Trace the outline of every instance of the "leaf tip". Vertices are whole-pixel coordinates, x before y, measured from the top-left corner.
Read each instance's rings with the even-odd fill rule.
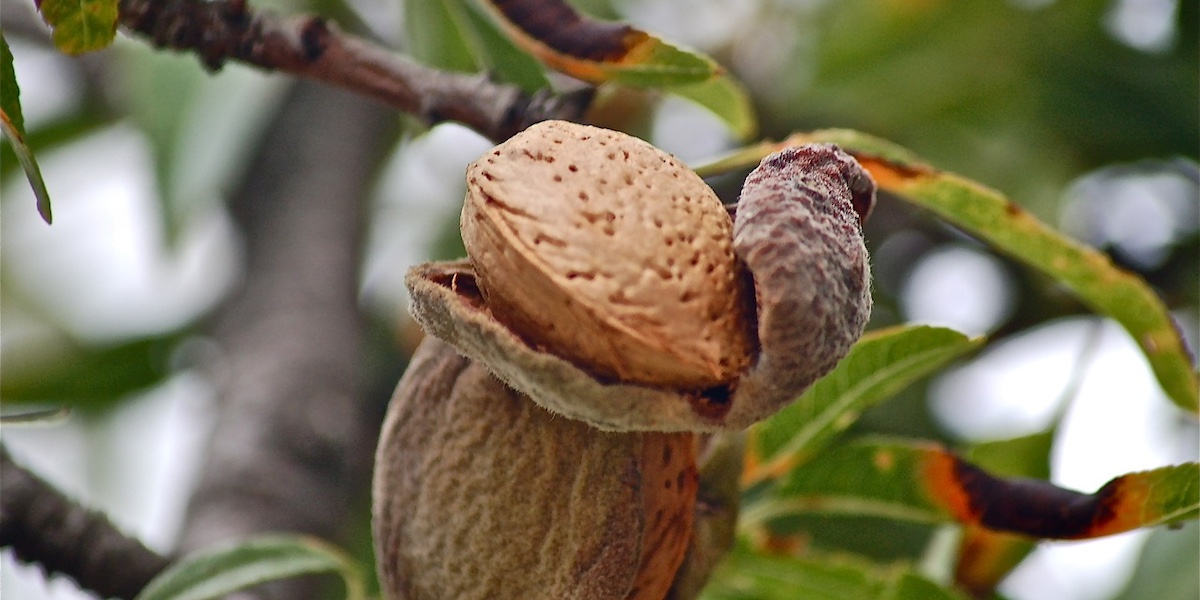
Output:
[[[43,201],[39,199],[37,203],[37,210],[44,222],[48,225],[53,225],[53,216],[51,207],[49,201]]]

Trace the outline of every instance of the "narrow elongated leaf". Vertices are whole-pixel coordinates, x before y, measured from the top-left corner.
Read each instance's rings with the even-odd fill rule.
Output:
[[[638,87],[655,87],[702,82],[723,72],[717,64],[703,55],[682,50],[627,24],[598,21],[580,14],[562,0],[481,0],[517,45],[549,67],[578,79],[593,83],[613,82]]]
[[[965,597],[954,591],[943,588],[916,573],[907,566],[882,567],[864,562],[844,558],[836,559],[803,558],[757,554],[745,548],[739,548],[716,570],[700,600],[793,600],[799,598],[811,600],[961,600]]]
[[[429,0],[403,3],[403,20],[408,53],[416,59],[431,66],[447,70],[469,72],[476,71],[479,67],[474,58],[467,37],[467,33],[462,30],[462,19],[456,18],[449,4],[458,0]]]
[[[53,408],[29,410],[18,412],[0,412],[0,424],[7,425],[55,425],[66,421],[71,413],[70,407],[63,406]]]
[[[999,532],[976,526],[967,526],[962,532],[954,575],[956,583],[977,597],[987,597],[1006,575],[1012,571],[1037,545],[1029,538],[1009,533]],[[1050,477],[1049,456],[1054,436],[1054,429],[1026,436],[977,444],[969,452],[966,457],[976,465],[996,475],[1010,477],[1025,477],[1044,480]]]
[[[1,32],[0,34],[0,129],[8,140],[34,192],[38,212],[48,224],[52,222],[52,214],[49,194],[37,163],[31,149],[27,144],[23,116],[20,101],[20,93],[15,73],[11,51]]]
[[[852,425],[863,411],[980,346],[984,338],[972,338],[945,328],[918,326],[893,328],[870,332],[857,343],[835,369],[816,383],[794,403],[770,419],[752,428],[743,479],[744,484],[748,486],[786,473],[824,447],[829,440]]]
[[[807,143],[837,143],[856,157],[871,174],[881,188],[931,212],[1024,264],[1039,270],[1067,286],[1092,309],[1121,323],[1145,353],[1162,388],[1175,404],[1194,413],[1200,412],[1200,383],[1186,347],[1163,302],[1142,279],[1114,265],[1108,257],[1097,250],[1074,241],[1046,225],[996,191],[959,176],[937,170],[917,160],[912,153],[889,142],[850,130],[830,130],[792,135],[785,142],[757,144],[695,170],[705,176],[738,167],[752,165],[779,148]]]
[[[22,108],[20,102],[20,90],[16,79],[13,56],[2,31],[0,31],[0,109],[8,116],[6,120],[10,122],[12,127],[23,135],[25,130]]]
[[[811,461],[789,472],[769,497],[748,508],[744,514],[749,527],[783,515],[806,512],[869,515],[929,523],[951,521],[1038,538],[1077,539],[1100,537],[1139,528],[1179,522],[1200,517],[1200,465],[1191,463],[1124,475],[1113,480],[1091,495],[1075,492],[1039,480],[995,477],[935,444],[885,439],[861,440],[823,453],[820,461]]]
[[[94,347],[67,340],[54,347],[36,350],[42,358],[33,362],[7,356],[4,376],[0,381],[0,400],[7,405],[17,404],[36,405],[67,403],[79,408],[103,408],[133,393],[144,390],[165,380],[170,374],[167,356],[183,336],[177,334],[131,340],[110,346]]]
[[[756,136],[758,125],[753,106],[747,93],[738,81],[726,75],[722,75],[697,83],[670,86],[663,89],[669,92],[689,100],[709,110],[724,122],[738,139],[745,140]]]
[[[467,30],[475,48],[475,59],[479,67],[494,75],[498,80],[514,84],[526,92],[530,93],[549,88],[550,84],[540,63],[534,58],[522,50],[498,29],[494,22],[479,5],[471,1],[453,0],[461,6],[465,22],[464,29]]]
[[[111,44],[115,36],[118,13],[118,0],[41,0],[39,9],[45,22],[53,28],[52,39],[58,49],[68,54],[76,55],[104,48]]]
[[[470,0],[430,0],[404,3],[406,32],[412,54],[420,60],[438,68],[469,72],[485,71],[498,80],[514,84],[529,93],[550,87],[539,62],[520,49],[498,29],[487,14]]]
[[[362,600],[366,597],[360,569],[342,552],[315,538],[300,536],[269,535],[252,538],[233,545],[210,549],[185,558],[174,564],[150,582],[135,600],[214,600],[253,585],[303,575],[329,573],[339,575],[345,583],[347,600]]]
[[[1197,585],[1200,569],[1200,525],[1193,521],[1178,530],[1156,530],[1150,536],[1133,571],[1133,575],[1125,590],[1112,600],[1200,600],[1200,589]]]

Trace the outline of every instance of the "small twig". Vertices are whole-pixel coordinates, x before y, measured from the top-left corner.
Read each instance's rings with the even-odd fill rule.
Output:
[[[169,564],[169,560],[118,530],[102,513],[84,508],[35,475],[15,463],[4,446],[0,445],[0,531],[0,547],[12,548],[16,557],[23,562],[39,564],[48,574],[63,574],[76,581],[78,585],[103,597],[133,599],[150,580]]]
[[[548,119],[578,120],[594,94],[590,88],[558,96],[546,90],[530,96],[515,87],[491,81],[486,75],[468,75],[441,71],[418,64],[379,45],[345,33],[322,17],[307,15],[285,18],[269,12],[249,10],[244,0],[121,0],[119,21],[124,28],[149,37],[156,46],[196,52],[210,69],[219,69],[228,59],[335,85],[371,97],[431,123],[457,121],[494,140],[502,140],[536,122]]]

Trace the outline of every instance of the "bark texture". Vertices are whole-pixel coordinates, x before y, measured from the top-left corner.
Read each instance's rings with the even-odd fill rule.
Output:
[[[156,575],[168,565],[169,559],[149,549],[139,541],[122,533],[101,513],[84,508],[14,461],[5,448],[0,444],[0,543],[0,547],[12,549],[18,561],[39,564],[47,575],[62,574],[71,578],[80,586],[103,596],[131,600]]]
[[[384,142],[389,141],[393,114],[359,97],[309,83],[300,83],[291,91],[233,199],[231,207],[245,237],[245,272],[242,286],[217,315],[213,334],[224,352],[213,373],[221,385],[219,411],[207,463],[190,503],[180,549],[194,550],[222,540],[268,531],[290,531],[337,539],[354,507],[365,505],[371,455],[383,409],[382,400],[359,392],[362,325],[357,305],[360,232],[368,186]],[[314,586],[294,583],[279,586],[273,598],[311,598]]]

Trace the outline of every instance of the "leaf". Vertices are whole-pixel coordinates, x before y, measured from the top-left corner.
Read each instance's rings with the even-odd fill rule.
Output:
[[[44,409],[37,409],[14,413],[0,413],[0,424],[7,425],[52,425],[64,422],[70,417],[71,409],[68,405]]]
[[[742,546],[734,552],[714,573],[700,600],[793,600],[799,598],[820,600],[963,600],[962,594],[943,588],[914,572],[908,566],[884,567],[846,558],[822,559],[757,554]]]
[[[1091,495],[1070,491],[1039,480],[995,477],[935,444],[878,438],[858,441],[823,453],[820,460],[811,461],[791,471],[767,497],[744,511],[746,524],[754,526],[787,514],[808,513],[871,515],[927,523],[951,521],[1038,538],[1061,539],[1087,539],[1200,517],[1200,464],[1191,463],[1124,475],[1113,480]]]
[[[478,67],[469,49],[469,45],[461,28],[461,20],[454,18],[448,3],[455,0],[428,0],[403,3],[403,19],[408,52],[416,59],[424,63],[437,68],[456,71],[469,72],[475,71]]]
[[[1152,533],[1143,549],[1136,568],[1126,588],[1115,600],[1200,600],[1200,588],[1196,584],[1200,567],[1200,544],[1196,543],[1200,536],[1200,526],[1194,521],[1177,530],[1157,530]]]
[[[49,194],[34,155],[27,144],[22,110],[20,103],[20,91],[16,78],[11,51],[4,37],[0,33],[0,130],[8,140],[34,192],[38,213],[48,225],[52,222],[52,212]]]
[[[714,61],[700,54],[682,50],[632,26],[622,23],[602,22],[580,14],[562,0],[480,0],[517,45],[552,69],[591,83],[613,82],[631,86],[657,88],[666,86],[702,82],[721,74],[722,70]]]
[[[499,80],[516,85],[528,93],[550,87],[539,62],[521,50],[498,30],[490,18],[470,2],[462,0],[430,0],[404,3],[406,33],[411,53],[421,61],[439,68],[466,72],[487,71]]]
[[[988,597],[1004,577],[1031,553],[1036,546],[1029,538],[1013,534],[993,531],[986,528],[971,526],[964,529],[959,545],[955,573],[956,583],[977,597]],[[970,461],[996,475],[1049,479],[1050,474],[1049,456],[1055,433],[1054,428],[1046,431],[1010,439],[983,443],[972,447],[967,456]]]
[[[4,377],[0,379],[0,399],[6,404],[45,404],[68,403],[79,408],[98,408],[161,382],[170,374],[167,357],[171,350],[182,338],[182,334],[170,334],[160,337],[150,337],[120,342],[109,346],[97,347],[81,344],[73,340],[60,341],[47,348],[24,348],[37,359],[30,360],[4,355],[5,363]]]
[[[951,361],[979,347],[984,338],[973,339],[949,329],[925,326],[892,328],[870,332],[854,345],[848,355],[828,374],[811,387],[794,403],[773,417],[751,429],[743,482],[748,486],[782,475],[815,454],[835,436],[853,424],[865,409],[889,397],[914,382],[932,373]]]
[[[697,83],[668,86],[664,90],[692,101],[709,110],[726,123],[737,138],[745,140],[756,136],[758,125],[752,102],[745,90],[737,80],[723,75]]]
[[[881,188],[929,211],[1022,263],[1039,270],[1070,288],[1086,306],[1119,322],[1140,346],[1166,394],[1179,406],[1194,413],[1200,412],[1200,383],[1188,351],[1163,302],[1141,278],[1114,265],[1106,255],[1069,238],[1047,226],[996,191],[956,175],[936,170],[918,161],[911,152],[887,141],[850,130],[827,130],[793,135],[782,143],[765,143],[752,146],[695,170],[704,176],[755,163],[779,148],[808,143],[837,143],[856,157],[871,174]]]
[[[104,48],[111,44],[115,36],[118,14],[118,0],[41,0],[39,9],[45,22],[53,29],[52,39],[56,47],[67,54],[76,55]]]
[[[341,551],[311,536],[265,535],[248,539],[235,544],[211,548],[181,559],[152,580],[134,600],[215,600],[233,592],[257,584],[308,574],[333,573],[339,575],[345,583],[347,600],[365,600],[365,593],[362,574],[357,566]]]
[[[16,79],[11,50],[1,31],[0,33],[0,107],[8,117],[13,127],[23,135],[25,130],[22,110],[20,102],[20,90]]]
[[[498,80],[516,85],[527,93],[550,88],[550,84],[540,63],[518,47],[496,27],[495,23],[473,2],[460,2],[478,48],[475,60],[481,68],[494,75]]]

